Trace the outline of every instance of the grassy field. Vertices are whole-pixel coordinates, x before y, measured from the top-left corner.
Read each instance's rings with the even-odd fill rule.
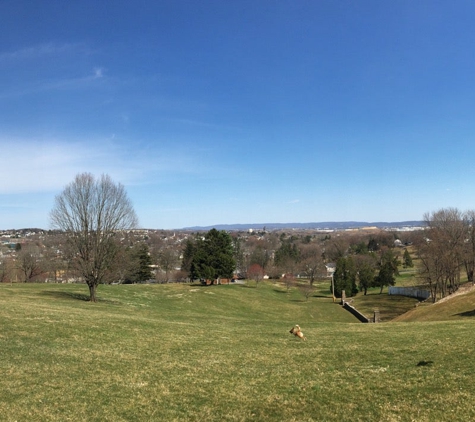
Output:
[[[86,301],[87,288],[83,285],[22,284],[0,285],[0,388],[0,421],[379,421],[466,421],[475,419],[475,361],[474,356],[475,318],[469,313],[455,321],[376,324],[361,324],[329,297],[326,285],[307,301],[294,289],[289,293],[278,285],[260,283],[258,288],[239,285],[205,287],[188,285],[123,285],[99,287],[97,305]],[[295,323],[299,323],[308,340],[303,343],[288,332]]]

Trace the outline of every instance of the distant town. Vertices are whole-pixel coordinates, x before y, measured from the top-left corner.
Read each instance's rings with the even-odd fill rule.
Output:
[[[210,226],[196,226],[184,228],[183,230],[209,230],[213,228],[220,230],[236,231],[257,230],[271,231],[287,229],[304,230],[330,231],[364,229],[374,229],[404,231],[410,231],[419,230],[426,225],[423,221],[416,221],[388,222],[359,222],[355,221],[337,222],[321,222],[299,223],[281,223],[253,224],[221,224]]]
[[[352,233],[370,237],[373,233],[396,232],[402,233],[420,230],[425,226],[422,221],[406,221],[393,223],[344,222],[253,224],[218,225],[205,227],[199,226],[174,230],[154,229],[134,229],[121,233],[118,239],[120,244],[129,249],[136,245],[145,243],[152,259],[153,274],[158,282],[183,281],[189,275],[182,271],[183,252],[187,241],[212,229],[229,232],[234,241],[241,243],[242,262],[238,262],[237,273],[245,273],[249,260],[257,251],[266,250],[267,259],[272,259],[283,238],[308,239],[318,240],[335,233]],[[0,282],[18,281],[69,282],[76,280],[77,276],[71,268],[64,232],[39,228],[24,228],[0,230]],[[117,264],[118,274],[113,275],[115,279],[124,280],[120,267],[125,261],[123,257]]]

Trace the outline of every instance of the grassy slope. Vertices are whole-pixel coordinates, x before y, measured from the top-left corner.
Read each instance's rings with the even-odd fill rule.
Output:
[[[92,304],[82,300],[87,288],[77,285],[0,285],[0,374],[0,419],[7,421],[139,421],[166,420],[213,421],[238,420],[313,421],[471,420],[475,418],[475,406],[471,398],[475,393],[473,347],[475,320],[469,316],[454,322],[361,324],[323,293],[305,302],[295,290],[289,294],[277,286],[262,283],[257,289],[241,286],[220,286],[204,287],[184,285],[103,286],[99,288],[100,303]],[[287,331],[298,322],[309,340],[302,343]],[[420,361],[433,363],[418,367]]]
[[[380,309],[380,318],[381,322],[387,322],[392,320],[402,314],[414,308],[419,301],[417,299],[408,297],[391,295],[387,295],[387,289],[380,295],[380,289],[376,289],[371,291],[366,295],[360,294],[353,298],[351,304],[367,317],[372,317],[375,309]]]
[[[408,297],[388,295],[388,289],[384,288],[381,295],[380,288],[369,288],[367,295],[359,293],[354,297],[349,299],[352,305],[356,307],[359,311],[369,318],[373,317],[373,313],[376,308],[380,310],[380,321],[387,322],[412,309],[420,302],[417,299]],[[403,287],[417,287],[420,282],[417,277],[416,269],[412,268],[407,269],[399,268],[399,274],[396,278],[395,285]]]
[[[405,322],[445,321],[460,321],[475,318],[475,291],[473,290],[464,294],[456,295],[452,298],[448,298],[443,301],[435,303],[427,302],[421,304],[415,308],[395,318],[394,321]]]

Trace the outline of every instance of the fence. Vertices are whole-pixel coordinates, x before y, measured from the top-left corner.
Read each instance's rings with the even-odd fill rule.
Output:
[[[430,291],[426,290],[408,287],[400,287],[390,286],[388,292],[389,295],[397,295],[417,298],[417,299],[421,300],[425,300],[429,298],[431,296]]]

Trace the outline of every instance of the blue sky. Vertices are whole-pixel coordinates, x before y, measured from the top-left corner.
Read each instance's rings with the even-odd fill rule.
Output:
[[[155,1],[0,0],[0,146],[3,175],[0,179],[0,228],[50,227],[49,216],[55,197],[80,172],[105,173],[124,185],[134,205],[142,227],[164,229],[213,224],[336,221],[398,221],[423,219],[423,214],[444,207],[475,210],[475,83],[475,25],[475,1],[400,0],[322,1],[315,0]]]

